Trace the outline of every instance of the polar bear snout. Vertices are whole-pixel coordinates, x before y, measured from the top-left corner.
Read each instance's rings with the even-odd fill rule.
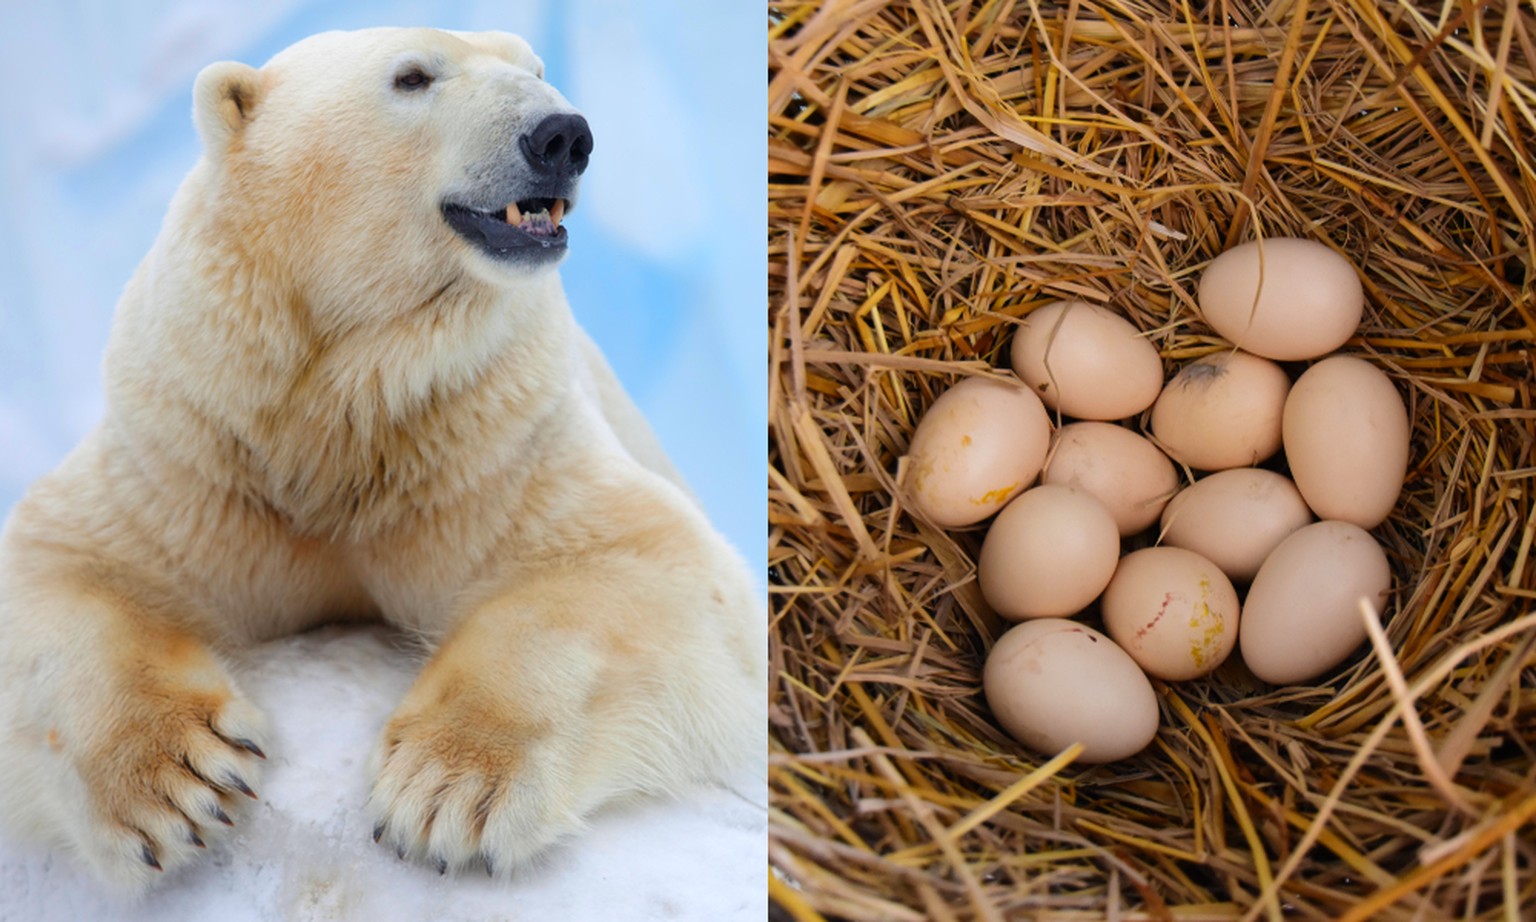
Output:
[[[556,179],[575,179],[586,170],[593,145],[592,135],[586,121],[580,114],[558,113],[546,117],[519,139],[519,146],[530,167],[541,176]]]
[[[530,128],[517,136],[516,147],[519,153],[502,158],[503,167],[491,172],[493,188],[464,197],[451,196],[442,203],[442,216],[451,229],[480,252],[505,265],[528,267],[551,264],[563,255],[567,246],[567,232],[560,222],[573,205],[580,176],[586,170],[593,147],[592,133],[584,116],[569,110],[542,115]],[[469,201],[495,201],[491,207],[471,205]]]

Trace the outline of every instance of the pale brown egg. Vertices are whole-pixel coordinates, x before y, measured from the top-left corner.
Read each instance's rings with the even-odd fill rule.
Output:
[[[1044,464],[1052,427],[1041,401],[1026,388],[1009,382],[975,377],[962,380],[936,399],[918,424],[908,452],[908,467],[903,481],[911,504],[928,520],[942,527],[958,527],[976,523],[995,513],[1032,483]]]
[[[1150,675],[1167,680],[1180,681],[1206,675],[1225,661],[1238,641],[1239,601],[1232,584],[1214,563],[1191,551],[1173,547],[1151,547],[1128,554],[1122,560],[1100,603],[1104,624],[1111,637]]]
[[[1276,453],[1282,445],[1282,415],[1290,382],[1282,368],[1270,361],[1238,350],[1209,355],[1185,366],[1169,381],[1153,407],[1150,420],[1151,431],[1158,444],[1176,460],[1200,470],[1213,471],[1254,465]]]
[[[1076,487],[1095,497],[1110,511],[1122,536],[1134,534],[1144,530],[1157,520],[1162,509],[1178,488],[1179,478],[1175,466],[1155,445],[1137,433],[1116,424],[1094,421],[1074,423],[1060,428],[1041,479],[1043,484],[1058,484]]]
[[[1215,331],[1240,348],[1266,358],[1287,361],[1317,358],[1341,347],[1357,330],[1364,310],[1364,293],[1358,274],[1350,261],[1325,245],[1311,240],[1294,238],[1270,238],[1237,246],[1219,255],[1204,269],[1197,292],[1202,316]]]
[[[1120,549],[1119,533],[1112,515],[1099,501],[1087,493],[1064,485],[1043,485],[1027,491],[1009,504],[998,516],[989,529],[978,558],[978,583],[985,599],[1002,616],[1011,620],[1072,615],[1088,606],[1106,586],[1114,572]]]
[[[1119,420],[1139,413],[1155,401],[1163,382],[1163,367],[1156,348],[1126,320],[1111,310],[1079,301],[1061,301],[1039,308],[1026,316],[1011,345],[1012,369],[1048,406],[1070,416],[1092,420]]]
[[[1002,636],[987,656],[983,677],[985,695],[995,717],[1010,735],[1037,753],[1052,756],[1076,742],[1085,746],[1077,762],[1100,763],[1126,758],[1139,752],[1155,737],[1160,720],[1156,694],[1143,672],[1128,655],[1103,634],[1077,622],[1061,619],[1039,619],[1017,625]]]
[[[1322,521],[1303,527],[1282,541],[1264,562],[1248,590],[1240,633],[1242,659],[1257,678],[1278,686],[1308,681],[1324,674],[1348,658],[1367,636],[1359,601],[1367,599],[1379,614],[1385,603],[1392,578],[1385,553],[1369,533],[1355,525],[1336,521]]]
[[[1361,358],[1340,355],[1318,362],[1299,377],[1286,402],[1283,420],[1284,445],[1293,478],[1304,499],[1319,518],[1346,521],[1369,530],[1388,518],[1401,492],[1408,466],[1410,431],[1406,409],[1396,388],[1385,374]]]
[[[1189,549],[1211,560],[1233,581],[1251,581],[1263,561],[1284,538],[1312,521],[1312,513],[1294,484],[1284,476],[1264,469],[1236,468],[1210,474],[1178,493],[1162,512],[1162,544]]]

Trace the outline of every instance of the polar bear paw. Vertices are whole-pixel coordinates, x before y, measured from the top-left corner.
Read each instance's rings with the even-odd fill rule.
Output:
[[[441,701],[420,713],[396,716],[386,728],[375,756],[378,767],[369,805],[375,841],[390,845],[399,857],[423,860],[440,873],[481,868],[493,877],[504,877],[583,828],[584,801],[571,755],[572,733],[553,729],[553,724],[522,722],[474,700],[481,694],[469,691],[458,700]]]
[[[164,873],[194,861],[208,844],[218,841],[234,824],[241,802],[254,798],[266,732],[265,720],[256,708],[229,692],[165,688],[120,703],[120,713],[75,761],[77,781],[83,783],[85,812],[69,824],[73,845],[100,876],[133,892],[148,887]],[[47,744],[67,752],[70,740],[54,730]]]

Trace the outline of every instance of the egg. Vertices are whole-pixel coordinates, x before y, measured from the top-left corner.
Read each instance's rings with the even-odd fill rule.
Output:
[[[1110,511],[1122,536],[1140,533],[1157,520],[1162,509],[1178,488],[1179,480],[1175,466],[1155,445],[1135,432],[1111,423],[1091,421],[1069,424],[1059,430],[1041,478],[1042,484],[1073,486],[1095,497]]]
[[[1283,418],[1283,440],[1291,474],[1304,499],[1319,518],[1346,521],[1367,529],[1382,523],[1393,510],[1405,480],[1410,448],[1410,431],[1406,410],[1398,391],[1387,376],[1365,360],[1351,356],[1333,356],[1314,365],[1299,377],[1286,402]]]
[[[1041,401],[1026,388],[1007,381],[975,377],[957,383],[933,402],[915,429],[908,453],[908,465],[904,480],[911,506],[933,523],[946,529],[973,524],[994,514],[1031,484],[1042,468],[1050,442],[1051,424]]]
[[[1282,443],[1282,416],[1290,381],[1284,370],[1273,362],[1239,351],[1229,351],[1207,356],[1184,366],[1167,384],[1152,409],[1149,426],[1155,439],[1173,458],[1193,468],[1210,471],[1253,465],[1277,453]]]
[[[1294,484],[1286,477],[1264,469],[1235,468],[1207,475],[1173,497],[1161,515],[1161,543],[1191,550],[1211,560],[1233,581],[1250,581],[1266,558],[1286,536],[1313,521],[1311,511]]]
[[[1193,551],[1171,547],[1151,547],[1125,555],[1103,595],[1101,606],[1104,624],[1111,638],[1149,675],[1178,682],[1208,674],[1225,661],[1238,641],[1240,605],[1232,584],[1215,564]]]
[[[1137,664],[1105,635],[1082,624],[1064,619],[1040,619],[1014,626],[999,639],[987,657],[983,673],[984,694],[996,719],[1011,736],[1038,753],[1052,755],[1077,742],[1084,746],[1077,762],[1100,763],[1126,758],[1142,750],[1155,737],[1159,723],[1158,701],[1152,686]]]
[[[1223,252],[1210,263],[1200,277],[1197,296],[1202,316],[1217,333],[1246,351],[1280,361],[1306,360],[1328,354],[1343,345],[1357,330],[1364,310],[1364,291],[1352,262],[1323,244],[1311,240],[1292,238],[1270,238],[1244,244]]]
[[[1368,600],[1379,613],[1385,604],[1391,580],[1390,568],[1384,552],[1368,532],[1351,523],[1323,520],[1301,528],[1283,540],[1263,563],[1248,591],[1240,632],[1240,651],[1243,659],[1255,676],[1271,684],[1284,685],[1308,681],[1322,675],[1348,658],[1367,636],[1359,605],[1361,599]]]
[[[1012,369],[1052,409],[1085,420],[1118,420],[1138,414],[1155,401],[1163,382],[1163,365],[1155,347],[1128,321],[1108,309],[1078,301],[1059,301],[1037,309],[1026,316],[1011,345]]]
[[[1112,515],[1100,502],[1085,492],[1063,485],[1041,485],[1022,494],[1000,513],[987,532],[977,561],[978,582],[984,598],[1002,616],[1011,620],[1070,615],[1087,607],[1110,581],[1120,552],[1119,533]]]

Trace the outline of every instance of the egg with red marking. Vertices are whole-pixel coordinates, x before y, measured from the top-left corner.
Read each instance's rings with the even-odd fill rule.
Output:
[[[1231,582],[1213,562],[1189,550],[1170,547],[1154,547],[1136,551],[1123,558],[1102,598],[1101,609],[1107,633],[1150,675],[1167,680],[1187,680],[1208,674],[1226,660],[1238,641],[1239,601]]]

